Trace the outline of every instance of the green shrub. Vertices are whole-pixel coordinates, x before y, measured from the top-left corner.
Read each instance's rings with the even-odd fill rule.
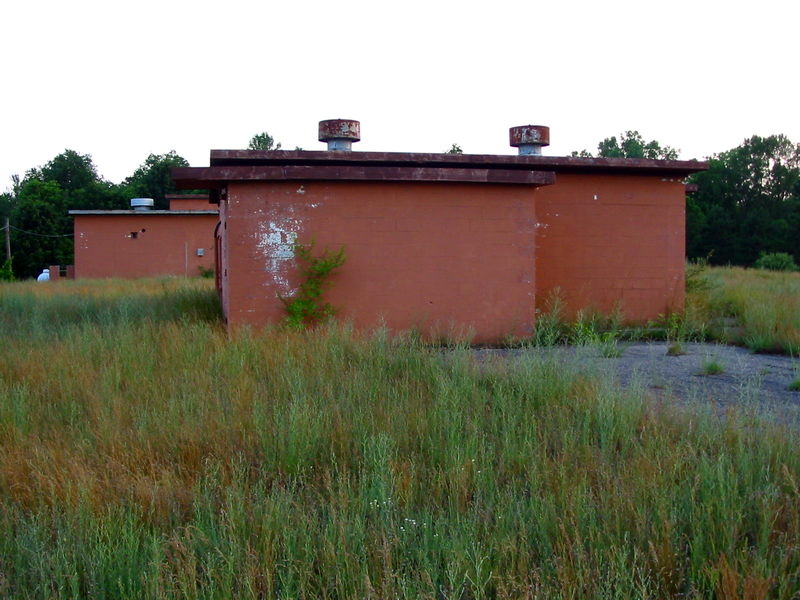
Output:
[[[708,257],[689,260],[686,265],[685,274],[685,289],[687,293],[698,292],[709,288],[709,282],[706,277],[706,273],[708,269]]]
[[[15,281],[15,279],[12,268],[12,257],[9,257],[3,264],[0,268],[0,281]]]
[[[776,271],[795,271],[799,270],[791,254],[782,252],[770,253],[766,253],[762,251],[759,258],[754,264],[755,268]]]

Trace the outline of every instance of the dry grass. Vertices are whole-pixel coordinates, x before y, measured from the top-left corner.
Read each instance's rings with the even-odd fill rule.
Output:
[[[181,282],[108,282],[112,302],[97,282],[89,286],[104,317],[74,309],[62,324],[56,308],[84,302],[80,286],[0,286],[0,306],[18,307],[14,294],[35,299],[36,310],[17,312],[16,332],[4,328],[0,338],[0,596],[31,598],[673,598],[791,598],[800,585],[800,453],[793,434],[732,412],[722,425],[714,415],[652,407],[638,391],[624,392],[602,379],[531,353],[517,364],[477,365],[468,351],[443,352],[379,332],[362,337],[340,327],[304,333],[275,331],[226,333],[210,316],[206,281],[187,291]],[[151,311],[135,308],[119,309],[137,294],[151,299]],[[173,293],[184,299],[184,311],[157,310]]]

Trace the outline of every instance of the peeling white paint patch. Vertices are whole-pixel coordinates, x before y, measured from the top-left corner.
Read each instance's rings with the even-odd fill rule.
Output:
[[[293,267],[295,258],[294,245],[297,239],[301,223],[299,219],[288,216],[284,218],[259,222],[256,234],[256,247],[265,259],[265,269],[272,277],[273,282],[278,286],[280,295],[288,295],[293,293],[286,275],[289,270]]]
[[[301,185],[297,190],[296,193],[299,194],[304,194],[306,193],[304,188],[305,187]]]
[[[316,208],[320,205],[316,203],[301,204],[297,202],[289,205],[275,205],[267,206],[265,210],[258,211],[259,218],[254,235],[257,252],[264,258],[264,268],[270,279],[264,285],[274,284],[277,288],[277,293],[282,296],[290,296],[296,292],[291,286],[287,276],[296,268],[294,246],[303,229],[304,221],[302,214],[308,208]],[[296,193],[306,193],[302,185]]]

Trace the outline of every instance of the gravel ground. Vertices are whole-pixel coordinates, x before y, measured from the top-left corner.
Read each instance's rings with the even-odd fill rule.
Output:
[[[504,356],[508,358],[520,357],[528,353],[552,354],[565,361],[565,368],[579,368],[611,374],[625,386],[638,385],[648,389],[654,399],[688,404],[693,403],[709,404],[723,411],[730,405],[745,405],[758,408],[762,412],[783,422],[800,425],[800,391],[789,391],[789,384],[800,377],[800,359],[780,355],[754,354],[744,348],[714,344],[686,343],[681,346],[685,354],[678,356],[667,355],[669,344],[665,342],[621,343],[618,347],[622,354],[614,358],[603,358],[597,346],[521,349],[508,350],[482,349],[475,351],[480,359]],[[710,362],[722,367],[722,372],[714,375],[703,374]]]

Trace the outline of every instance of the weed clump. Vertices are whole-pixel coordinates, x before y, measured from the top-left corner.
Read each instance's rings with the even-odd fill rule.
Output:
[[[544,311],[536,310],[536,320],[533,341],[533,345],[541,347],[550,347],[562,342],[564,338],[567,327],[563,315],[563,301],[558,290],[554,290],[547,299],[546,306]]]
[[[669,356],[681,356],[687,354],[681,342],[677,341],[673,341],[668,347],[666,353]]]
[[[721,374],[725,372],[724,366],[715,358],[711,357],[707,357],[703,362],[701,366],[701,370],[699,374],[707,376],[712,376]]]

